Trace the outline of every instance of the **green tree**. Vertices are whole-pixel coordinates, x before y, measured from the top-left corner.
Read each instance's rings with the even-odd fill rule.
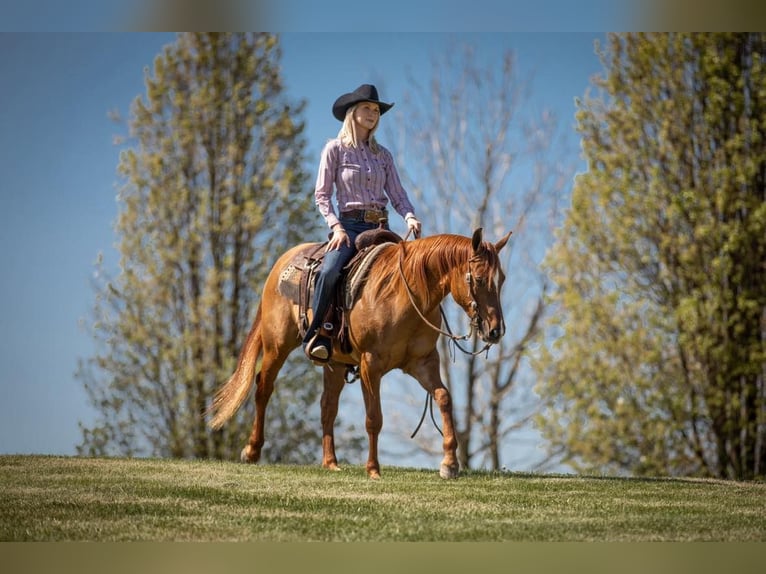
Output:
[[[92,428],[84,427],[79,453],[195,457],[236,457],[245,441],[253,413],[246,408],[223,431],[209,432],[203,415],[216,388],[233,372],[241,342],[248,332],[261,285],[276,257],[310,229],[311,195],[306,189],[304,124],[300,119],[305,104],[288,101],[280,78],[278,37],[268,34],[182,34],[155,59],[153,73],[146,72],[146,95],[135,99],[131,110],[129,146],[121,153],[118,171],[123,181],[118,198],[120,208],[115,227],[120,255],[120,270],[114,281],[105,276],[101,264],[92,332],[97,345],[96,355],[81,363],[78,374],[100,418]],[[279,461],[313,459],[319,442],[317,417],[309,418],[321,385],[305,361],[287,365],[279,382],[292,400],[274,404],[272,428],[281,441],[264,456]]]
[[[539,391],[548,404],[538,423],[555,448],[564,450],[564,459],[579,470],[657,475],[690,475],[748,479],[766,474],[766,81],[764,34],[610,34],[606,49],[600,51],[606,74],[592,80],[599,93],[578,102],[577,121],[588,169],[576,178],[571,209],[545,264],[557,288],[551,297],[555,310],[546,332],[553,342],[542,349],[537,364]]]

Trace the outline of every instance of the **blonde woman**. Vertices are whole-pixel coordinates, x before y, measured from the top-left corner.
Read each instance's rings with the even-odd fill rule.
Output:
[[[364,83],[352,92],[341,95],[333,104],[332,113],[343,125],[337,137],[327,142],[322,151],[315,189],[315,201],[321,215],[332,232],[322,268],[315,286],[312,322],[303,341],[304,350],[311,359],[321,362],[327,361],[330,355],[329,342],[315,337],[327,311],[343,266],[354,256],[354,239],[360,232],[380,227],[388,228],[388,203],[404,218],[410,231],[419,236],[421,227],[407,194],[401,183],[391,153],[377,142],[374,136],[380,117],[395,105],[380,101],[376,86]],[[333,191],[337,205],[337,212],[333,202]]]

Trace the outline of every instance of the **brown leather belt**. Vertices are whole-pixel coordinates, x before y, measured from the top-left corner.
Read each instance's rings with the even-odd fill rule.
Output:
[[[353,219],[370,223],[378,223],[388,220],[388,212],[386,209],[380,210],[369,210],[355,209],[341,212],[341,217]]]

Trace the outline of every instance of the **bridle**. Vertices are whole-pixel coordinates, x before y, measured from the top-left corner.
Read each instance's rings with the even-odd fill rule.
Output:
[[[474,352],[465,349],[459,342],[471,338],[475,331],[481,331],[481,317],[478,311],[478,304],[475,297],[475,281],[471,272],[470,267],[471,262],[476,261],[475,256],[468,259],[468,270],[465,276],[465,280],[469,288],[470,301],[469,306],[475,313],[470,318],[470,329],[468,334],[461,336],[454,335],[448,321],[442,305],[439,306],[441,316],[447,329],[446,331],[435,325],[427,319],[416,303],[413,292],[406,279],[403,268],[403,259],[404,247],[402,246],[400,251],[398,264],[400,276],[407,292],[411,304],[422,320],[431,328],[435,331],[449,338],[452,342],[459,350],[468,355],[475,356],[482,354],[491,347],[492,343],[486,343],[482,349]]]

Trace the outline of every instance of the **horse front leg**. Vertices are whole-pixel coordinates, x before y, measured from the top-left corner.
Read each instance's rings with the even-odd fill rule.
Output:
[[[405,371],[416,379],[420,384],[432,397],[438,406],[442,417],[443,439],[443,448],[444,456],[440,465],[440,477],[446,479],[453,479],[458,477],[459,471],[459,465],[457,457],[457,448],[458,444],[453,415],[453,407],[450,393],[444,385],[440,377],[440,362],[438,353],[435,349],[432,353],[425,357],[409,364]]]
[[[334,440],[334,426],[337,415],[340,395],[345,385],[345,367],[335,362],[332,367],[328,365],[323,368],[323,392],[321,396],[321,421],[323,434],[322,441],[323,455],[322,466],[331,470],[340,470],[336,456]]]
[[[457,458],[457,441],[453,418],[453,410],[451,396],[448,390],[442,385],[433,391],[433,397],[439,407],[442,416],[443,428],[443,448],[444,456],[440,465],[440,477],[446,479],[453,479],[458,477],[459,471],[459,464]]]
[[[373,366],[368,357],[361,362],[360,374],[362,391],[366,412],[366,428],[368,435],[369,448],[366,469],[370,479],[380,479],[380,467],[378,459],[378,439],[383,423],[380,395],[380,383],[382,375],[381,371]]]

